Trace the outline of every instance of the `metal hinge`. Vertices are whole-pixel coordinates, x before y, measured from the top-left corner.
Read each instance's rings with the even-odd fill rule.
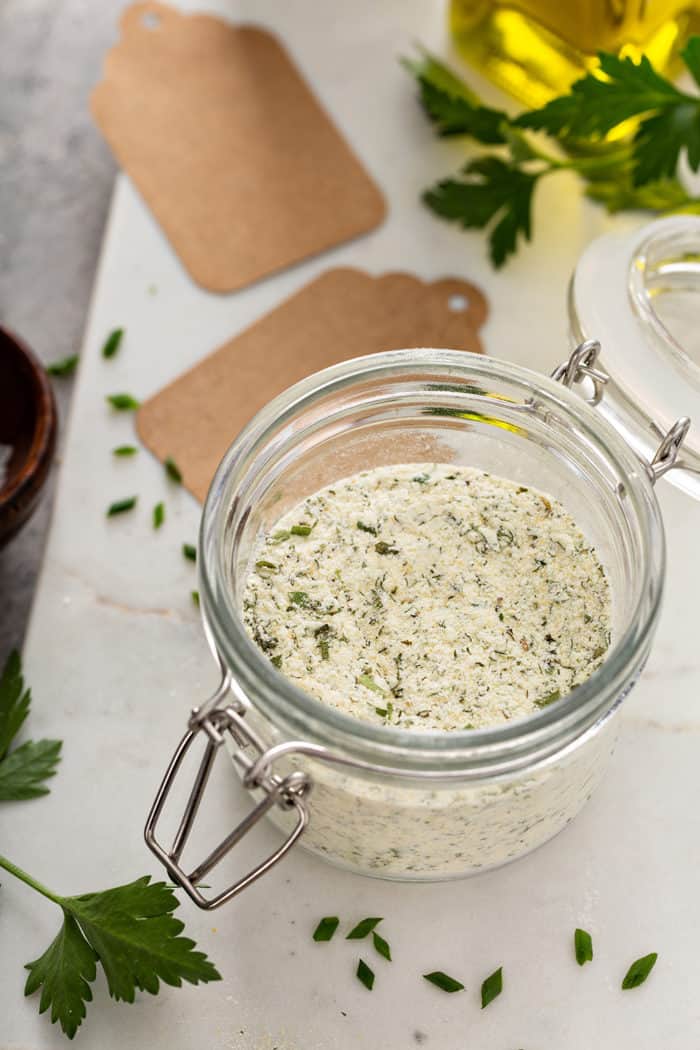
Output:
[[[567,360],[555,368],[550,377],[569,388],[587,378],[593,383],[593,395],[584,399],[589,404],[596,407],[603,398],[606,384],[610,381],[610,376],[596,365],[601,349],[600,342],[593,340],[588,340],[578,345]],[[672,426],[663,437],[652,459],[648,462],[642,461],[652,485],[676,465],[680,449],[691,425],[690,417],[681,417]]]

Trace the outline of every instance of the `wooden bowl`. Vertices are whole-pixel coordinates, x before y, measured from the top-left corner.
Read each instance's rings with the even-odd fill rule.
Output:
[[[56,444],[57,424],[56,406],[49,378],[43,366],[20,340],[0,326],[0,546],[4,545],[30,517],[36,506],[49,472]],[[9,460],[1,446],[10,447]]]

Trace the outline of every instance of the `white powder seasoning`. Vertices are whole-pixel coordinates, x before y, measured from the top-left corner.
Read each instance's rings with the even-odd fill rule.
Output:
[[[601,664],[610,641],[610,598],[607,578],[595,552],[560,502],[540,492],[474,469],[445,464],[420,463],[378,468],[343,479],[317,492],[288,512],[262,541],[246,585],[243,613],[249,634],[286,677],[323,703],[365,721],[414,730],[459,730],[497,725],[529,715],[556,701]]]

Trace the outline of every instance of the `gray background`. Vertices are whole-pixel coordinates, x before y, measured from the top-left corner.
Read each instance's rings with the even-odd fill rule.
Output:
[[[75,353],[79,348],[115,173],[114,162],[90,117],[88,107],[89,90],[99,78],[103,55],[117,37],[117,23],[123,0],[0,0],[0,323],[20,334],[45,363]],[[21,646],[50,517],[53,483],[31,521],[0,554],[0,667],[10,647]],[[71,379],[53,380],[59,408],[61,436],[65,430],[72,385]]]

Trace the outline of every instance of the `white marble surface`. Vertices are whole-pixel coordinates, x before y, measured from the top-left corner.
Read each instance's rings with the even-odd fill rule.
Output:
[[[465,235],[434,219],[416,203],[424,183],[458,165],[462,146],[434,141],[395,58],[417,38],[440,50],[446,45],[438,5],[415,0],[319,5],[310,1],[250,3],[208,5],[208,9],[269,23],[283,35],[319,94],[386,191],[391,208],[386,224],[374,234],[230,297],[211,296],[193,287],[126,178],[118,181],[85,342],[50,540],[25,649],[26,667],[35,698],[30,733],[64,738],[64,759],[48,799],[4,806],[0,815],[2,851],[59,892],[84,892],[158,870],[141,841],[145,813],[190,705],[203,697],[216,678],[190,598],[195,576],[179,547],[196,534],[199,508],[185,492],[172,488],[148,454],[115,463],[108,450],[133,436],[131,419],[107,412],[103,394],[126,388],[142,398],[328,266],[348,263],[376,272],[406,267],[425,277],[456,273],[481,282],[491,297],[494,312],[484,333],[489,352],[548,371],[563,355],[566,334],[565,293],[568,276],[583,245],[608,221],[582,202],[564,177],[537,201],[536,243],[500,275],[489,270],[481,237]],[[575,823],[553,843],[511,867],[463,882],[432,886],[382,883],[341,873],[298,851],[240,899],[212,916],[182,905],[187,927],[222,970],[222,983],[139,996],[134,1007],[110,1002],[100,977],[80,1040],[86,1047],[263,1050],[395,1050],[420,1044],[438,1050],[553,1050],[688,1049],[700,1035],[697,872],[700,865],[699,764],[697,596],[700,591],[699,508],[664,485],[660,487],[670,546],[667,598],[653,657],[639,686],[626,702],[619,748],[604,785]],[[37,1050],[66,1044],[32,999],[22,1000],[23,963],[42,952],[59,924],[55,908],[7,876],[0,897],[0,1046],[5,1050]],[[396,962],[369,958],[378,978],[371,995],[353,977],[358,950],[339,938],[324,947],[310,942],[315,921],[323,914],[383,915]],[[245,798],[223,762],[202,817],[208,829],[224,829],[245,809]],[[629,962],[654,949],[661,957],[645,987],[623,994],[618,987]],[[504,993],[484,1014],[479,1010],[479,982],[499,964],[504,966]],[[574,963],[571,942],[576,924],[592,931],[597,958],[582,970]],[[429,969],[442,969],[463,979],[467,991],[448,997],[419,978]],[[106,364],[98,354],[104,335],[117,324],[128,329],[120,356]],[[110,500],[139,493],[138,512],[109,522],[103,512]],[[151,530],[150,510],[164,498],[169,517],[159,534]],[[266,826],[258,834],[257,849],[270,848],[277,834]],[[253,857],[248,843],[231,859],[234,867]]]

